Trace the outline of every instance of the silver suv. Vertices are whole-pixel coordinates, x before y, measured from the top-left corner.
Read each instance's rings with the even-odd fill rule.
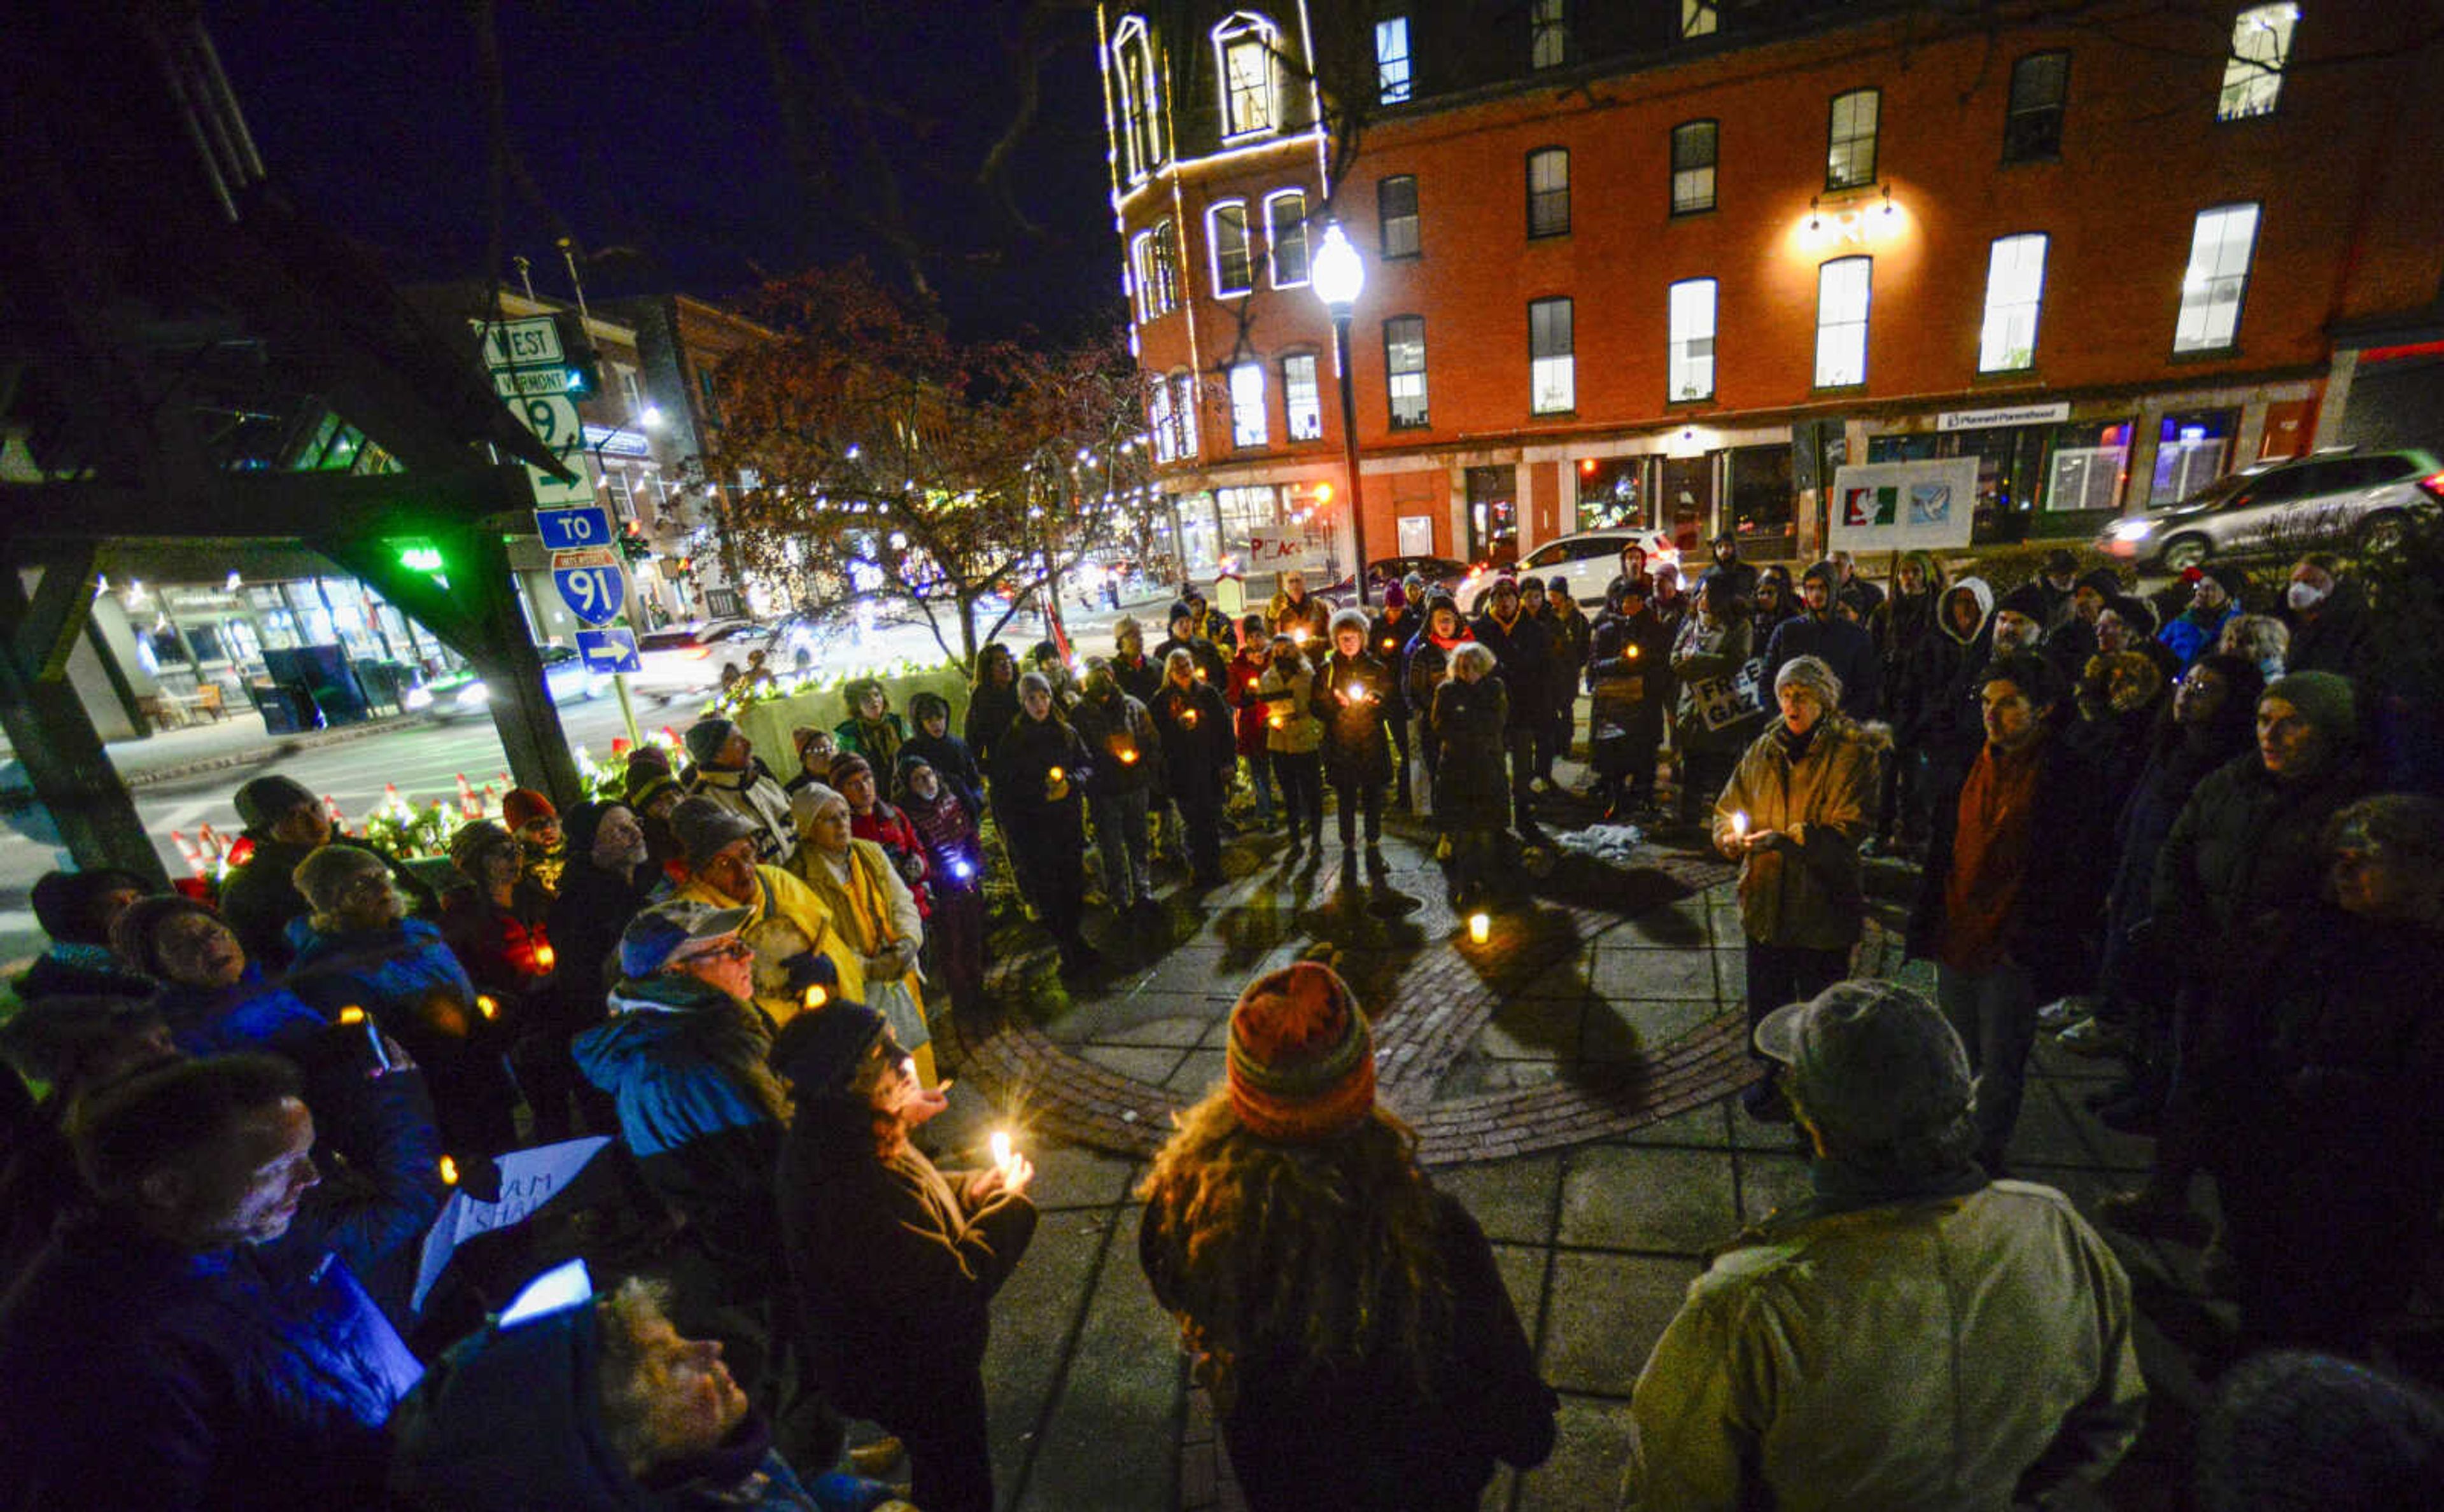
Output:
[[[2382,551],[2397,545],[2408,512],[2432,508],[2444,498],[2444,473],[2434,455],[2419,450],[2361,453],[2324,453],[2231,474],[2169,508],[2114,521],[2096,540],[2096,548],[2106,555],[2138,563],[2157,562],[2176,573],[2218,557],[2294,550],[2348,539],[2368,550]]]

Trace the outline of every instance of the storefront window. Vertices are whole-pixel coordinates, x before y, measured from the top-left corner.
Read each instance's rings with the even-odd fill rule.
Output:
[[[1468,560],[1508,565],[1517,561],[1516,468],[1499,466],[1472,468],[1467,472],[1468,499]]]
[[[1200,578],[1212,574],[1218,566],[1221,554],[1220,538],[1210,495],[1180,495],[1172,501],[1179,524],[1181,548],[1185,557],[1185,569],[1188,575]]]
[[[1583,459],[1578,466],[1578,530],[1643,526],[1645,523],[1646,490],[1643,479],[1646,457],[1635,456],[1599,459]]]
[[[2237,414],[2232,409],[2166,415],[2161,420],[2151,500],[2159,506],[2187,498],[2223,475],[2227,470]]]
[[[1791,556],[1795,549],[1793,516],[1794,482],[1793,452],[1787,445],[1737,448],[1729,452],[1729,527],[1736,534],[1742,554],[1754,560]],[[1702,549],[1702,543],[1693,535],[1681,545],[1684,553]]]
[[[2048,511],[2117,511],[2120,506],[2122,478],[2127,463],[2131,426],[2125,422],[2101,426],[2092,423],[2057,426],[2042,507]]]

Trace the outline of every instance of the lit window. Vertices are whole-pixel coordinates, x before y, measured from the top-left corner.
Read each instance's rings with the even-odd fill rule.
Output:
[[[1414,258],[1421,253],[1416,181],[1411,175],[1383,178],[1379,184],[1379,254],[1382,259]]]
[[[1697,120],[1676,126],[1671,135],[1672,214],[1678,215],[1713,211],[1715,205],[1718,126],[1713,120]]]
[[[1310,353],[1284,358],[1282,367],[1286,412],[1289,439],[1295,441],[1322,439],[1321,404],[1317,377],[1317,358]]]
[[[1540,415],[1567,413],[1575,409],[1573,304],[1569,298],[1553,298],[1530,302],[1531,413]]]
[[[1820,267],[1815,378],[1818,388],[1855,386],[1865,382],[1872,257],[1849,257],[1827,262]]]
[[[1383,327],[1390,426],[1395,429],[1421,428],[1428,424],[1427,388],[1424,318],[1417,316],[1399,316],[1386,321]]]
[[[1278,126],[1275,56],[1278,48],[1278,34],[1272,24],[1258,14],[1236,11],[1214,28],[1213,35],[1217,53],[1223,96],[1224,138],[1228,139],[1274,131]]]
[[[1169,380],[1157,380],[1148,395],[1149,430],[1157,463],[1170,462],[1177,458],[1176,438],[1173,421],[1173,392]]]
[[[1991,245],[1979,358],[1980,373],[2025,371],[2034,366],[2048,238],[2040,232],[1997,238]]]
[[[1668,396],[1673,401],[1703,400],[1713,396],[1717,285],[1713,279],[1695,279],[1672,284],[1668,292],[1669,325]]]
[[[2006,163],[2055,158],[2060,155],[2064,111],[2069,53],[2058,51],[2035,54],[2020,59],[2013,67],[2005,129],[2003,159]]]
[[[1182,459],[1194,458],[1198,449],[1196,405],[1197,399],[1195,379],[1192,374],[1184,371],[1176,374],[1172,380],[1174,391],[1172,405],[1176,454]]]
[[[1866,89],[1846,93],[1833,99],[1830,115],[1826,189],[1837,190],[1866,186],[1875,182],[1879,105],[1879,91]]]
[[[1213,276],[1215,292],[1220,298],[1248,294],[1252,286],[1252,263],[1245,203],[1236,201],[1213,206],[1208,212],[1209,240],[1213,258]]]
[[[1121,137],[1128,175],[1132,182],[1141,179],[1160,164],[1157,101],[1151,43],[1143,19],[1135,15],[1124,18],[1114,31],[1115,82],[1122,125]]]
[[[1529,153],[1527,161],[1528,235],[1532,238],[1565,234],[1570,230],[1569,155],[1566,149],[1550,148]]]
[[[1680,35],[1684,40],[1715,34],[1719,28],[1719,0],[1681,0]]]
[[[1409,25],[1406,17],[1397,17],[1376,23],[1375,35],[1379,94],[1379,102],[1386,104],[1405,102],[1411,98],[1412,82]]]
[[[1530,0],[1530,65],[1534,70],[1560,66],[1568,61],[1569,34],[1566,0]]]
[[[1176,307],[1177,300],[1177,262],[1176,235],[1169,221],[1139,234],[1132,240],[1132,263],[1138,319],[1141,323],[1166,314]]]
[[[2213,208],[2196,215],[2191,256],[2184,276],[2174,349],[2176,353],[2229,349],[2235,345],[2260,209],[2254,203]]]
[[[1242,362],[1230,369],[1229,383],[1232,416],[1233,445],[1240,448],[1264,447],[1269,440],[1263,364],[1256,362]]]
[[[2231,46],[2218,100],[2217,120],[2226,121],[2270,114],[2276,106],[2300,9],[2293,3],[2259,6],[2241,12],[2234,21]]]
[[[1304,286],[1308,282],[1308,267],[1305,200],[1302,191],[1286,191],[1268,196],[1265,203],[1271,287],[1279,288]]]

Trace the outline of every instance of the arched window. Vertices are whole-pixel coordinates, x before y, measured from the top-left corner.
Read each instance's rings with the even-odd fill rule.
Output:
[[[1238,10],[1215,27],[1213,33],[1221,95],[1223,137],[1226,141],[1275,132],[1282,125],[1279,67],[1280,31],[1270,20],[1255,12]]]
[[[1151,35],[1142,17],[1133,15],[1123,18],[1114,31],[1112,46],[1114,82],[1119,109],[1124,169],[1131,182],[1142,179],[1163,161],[1159,127],[1159,104]]]
[[[1131,240],[1131,272],[1137,317],[1141,323],[1171,312],[1177,304],[1177,247],[1171,223],[1167,220],[1148,230],[1139,232]]]

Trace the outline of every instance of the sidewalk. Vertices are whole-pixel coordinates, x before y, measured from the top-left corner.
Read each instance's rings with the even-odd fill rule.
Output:
[[[1342,947],[1341,964],[1375,1020],[1383,1099],[1419,1127],[1435,1180],[1464,1200],[1487,1230],[1546,1377],[1563,1395],[1559,1448],[1534,1472],[1497,1476],[1487,1508],[1588,1508],[1613,1505],[1627,1452],[1626,1400],[1647,1355],[1713,1246],[1806,1189],[1805,1162],[1790,1130],[1750,1121],[1729,1096],[1752,1074],[1742,1045],[1741,935],[1727,868],[1710,857],[1657,848],[1653,876],[1556,875],[1530,908],[1500,915],[1488,948],[1462,943],[1416,827],[1387,837],[1385,872],[1344,890],[1337,851],[1287,872],[1274,864],[1274,840],[1241,840],[1228,860],[1234,880],[1197,911],[1171,902],[1159,925],[1097,935],[1111,961],[1100,979],[1072,992],[1051,975],[1028,931],[996,936],[997,1020],[950,1025],[939,1048],[961,1086],[941,1134],[947,1166],[1006,1126],[1038,1161],[1043,1226],[997,1303],[987,1371],[1000,1504],[1012,1509],[1231,1509],[1241,1504],[1201,1393],[1191,1389],[1173,1322],[1154,1305],[1135,1260],[1136,1186],[1170,1118],[1220,1079],[1229,1008],[1243,984],[1322,938]],[[2063,1188],[2085,1209],[2144,1171],[2150,1147],[2096,1125],[2080,1097],[2105,1069],[2064,1055],[2042,1042],[2011,1155],[2017,1175]],[[2187,1353],[2147,1321],[2139,1347],[2158,1399],[2149,1435],[2113,1484],[2115,1506],[2169,1506],[2199,1389]],[[2194,1315],[2205,1306],[2194,1252],[2112,1238],[2149,1305]],[[1931,971],[1899,962],[1897,941],[1875,925],[1858,969],[1931,989]]]
[[[267,732],[261,713],[249,710],[233,712],[220,720],[154,733],[149,736],[108,743],[104,749],[124,784],[131,790],[224,770],[261,764],[303,750],[345,744],[404,728],[429,728],[430,722],[417,715],[391,716],[324,730],[274,736]],[[0,764],[14,762],[14,752],[0,745]]]

